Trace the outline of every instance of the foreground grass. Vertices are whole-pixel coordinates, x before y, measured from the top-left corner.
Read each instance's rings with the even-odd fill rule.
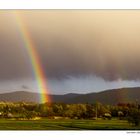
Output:
[[[0,119],[0,130],[140,130],[140,125],[139,127],[135,127],[129,124],[127,121],[123,120],[111,119],[113,120],[70,120],[72,119],[66,120],[54,120],[50,119],[32,120],[16,120]]]

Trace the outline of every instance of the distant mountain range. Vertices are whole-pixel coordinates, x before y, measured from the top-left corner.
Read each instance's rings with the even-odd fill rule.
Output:
[[[116,104],[121,103],[136,102],[140,103],[140,87],[136,87],[134,88],[126,88],[116,89],[108,90],[96,93],[95,92],[93,93],[83,94],[71,93],[63,95],[50,95],[51,100],[52,102],[61,103],[94,103],[97,101],[102,103],[103,104]],[[0,94],[0,101],[15,102],[23,102],[21,101],[28,102],[39,102],[39,94],[35,93],[28,92],[22,91],[16,91],[18,92],[14,92],[8,93]]]
[[[17,92],[13,92],[0,94],[0,103],[1,101],[10,102],[39,102],[39,94],[30,92],[22,91],[15,91]]]

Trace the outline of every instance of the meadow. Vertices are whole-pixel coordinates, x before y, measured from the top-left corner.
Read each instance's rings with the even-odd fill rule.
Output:
[[[85,120],[79,119],[81,120],[68,119],[64,120],[58,119],[60,120],[50,119],[32,120],[16,120],[4,119],[0,119],[0,130],[139,130],[140,128],[140,126],[133,126],[129,124],[126,120],[117,120],[119,119],[105,120],[101,119],[97,120]]]

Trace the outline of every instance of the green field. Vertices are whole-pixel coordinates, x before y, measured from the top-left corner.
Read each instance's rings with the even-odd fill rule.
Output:
[[[136,127],[131,125],[126,122],[128,121],[122,120],[113,119],[111,120],[69,120],[54,120],[50,119],[34,120],[16,120],[0,119],[0,130],[140,130],[140,127]]]

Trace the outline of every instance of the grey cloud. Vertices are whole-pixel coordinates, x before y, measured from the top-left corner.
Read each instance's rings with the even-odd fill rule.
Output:
[[[127,10],[128,11],[117,10],[119,11],[87,10],[79,11],[71,10],[73,11],[66,10],[58,11],[54,10],[34,11],[20,11],[21,15],[24,16],[25,23],[31,36],[35,46],[34,46],[38,52],[45,72],[47,77],[51,79],[65,79],[70,76],[74,76],[78,77],[86,75],[95,75],[109,81],[120,79],[129,80],[140,80],[140,58],[139,54],[140,48],[140,42],[139,38],[140,34],[140,10],[131,11]],[[0,15],[0,19],[3,23],[0,29],[1,30],[0,35],[0,78],[3,79],[31,77],[32,70],[30,66],[29,58],[26,51],[24,47],[22,36],[21,37],[15,21],[13,16],[12,18],[7,12],[8,17]]]

